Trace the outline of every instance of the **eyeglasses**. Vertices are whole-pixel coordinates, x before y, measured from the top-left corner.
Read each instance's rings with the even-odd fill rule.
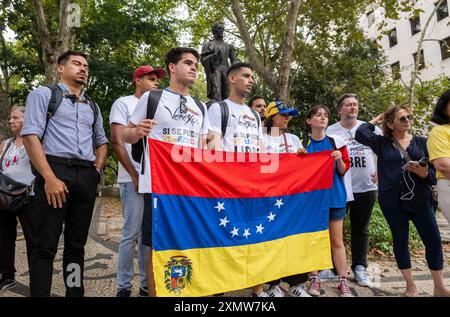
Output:
[[[183,96],[180,96],[180,109],[181,113],[187,113],[188,111],[187,103],[187,99]]]
[[[399,121],[403,123],[407,122],[407,121],[411,122],[413,118],[413,117],[410,113],[410,115],[403,116],[399,118]]]

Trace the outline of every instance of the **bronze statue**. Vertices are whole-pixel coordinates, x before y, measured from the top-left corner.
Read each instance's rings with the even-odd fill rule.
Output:
[[[214,36],[213,40],[204,43],[201,55],[201,61],[205,69],[207,84],[207,95],[210,100],[221,101],[227,98],[229,93],[229,89],[227,80],[226,73],[231,64],[237,62],[236,51],[234,46],[225,42],[223,38],[224,32],[224,24],[220,22],[215,22],[212,27],[212,32]]]

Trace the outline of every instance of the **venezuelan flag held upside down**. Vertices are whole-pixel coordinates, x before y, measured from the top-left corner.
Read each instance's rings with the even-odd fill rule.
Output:
[[[258,162],[199,162],[198,158],[215,152],[184,148],[183,162],[173,161],[174,145],[150,139],[149,144],[151,166],[153,201],[153,266],[158,296],[202,296],[245,288],[287,276],[332,267],[328,227],[329,221],[329,200],[334,164],[329,152],[315,153],[302,157],[291,154],[279,154],[279,168],[275,173],[261,174],[261,166],[267,165],[258,154]],[[238,154],[231,154],[235,159]]]

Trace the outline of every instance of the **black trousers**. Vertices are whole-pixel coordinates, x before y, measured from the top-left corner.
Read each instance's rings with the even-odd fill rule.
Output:
[[[0,210],[0,273],[7,278],[13,279],[16,271],[15,268],[15,246],[17,235],[17,219],[19,219],[22,228],[26,243],[28,267],[30,264],[31,252],[35,238],[36,222],[33,199],[34,198],[30,197],[30,203],[21,210],[17,212],[17,214],[11,212]]]
[[[96,188],[100,180],[100,174],[92,167],[80,167],[48,162],[57,178],[65,183],[69,191],[66,202],[62,208],[54,208],[48,204],[44,188],[45,182],[41,175],[37,175],[35,183],[37,227],[36,238],[31,257],[30,278],[30,289],[32,297],[50,297],[53,269],[53,263],[57,250],[60,237],[64,226],[63,276],[66,289],[66,297],[80,297],[84,296],[83,278],[84,274],[84,248],[86,244],[96,196]]]
[[[369,243],[369,228],[370,220],[375,202],[376,201],[377,191],[369,191],[362,193],[354,193],[354,201],[347,203],[347,211],[350,215],[351,233],[351,242],[352,264],[352,270],[354,270],[357,265],[362,265],[367,268],[367,259]]]

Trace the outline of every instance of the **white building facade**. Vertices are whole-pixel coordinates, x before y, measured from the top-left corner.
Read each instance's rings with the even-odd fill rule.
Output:
[[[387,20],[384,16],[385,9],[381,7],[376,8],[368,7],[365,15],[360,18],[360,26],[364,31],[366,37],[375,41],[384,51],[387,57],[387,72],[396,80],[401,80],[406,83],[409,83],[413,69],[414,71],[416,55],[421,34],[427,21],[434,9],[438,1],[434,0],[419,0],[415,7],[419,8],[423,11],[418,18],[411,18],[411,13],[400,13],[400,18],[397,20]],[[434,14],[426,31],[422,48],[422,56],[419,66],[419,81],[432,80],[442,76],[450,77],[450,19],[449,14],[450,0],[445,0]],[[389,32],[388,36],[378,29],[382,21],[388,24],[382,29]]]

